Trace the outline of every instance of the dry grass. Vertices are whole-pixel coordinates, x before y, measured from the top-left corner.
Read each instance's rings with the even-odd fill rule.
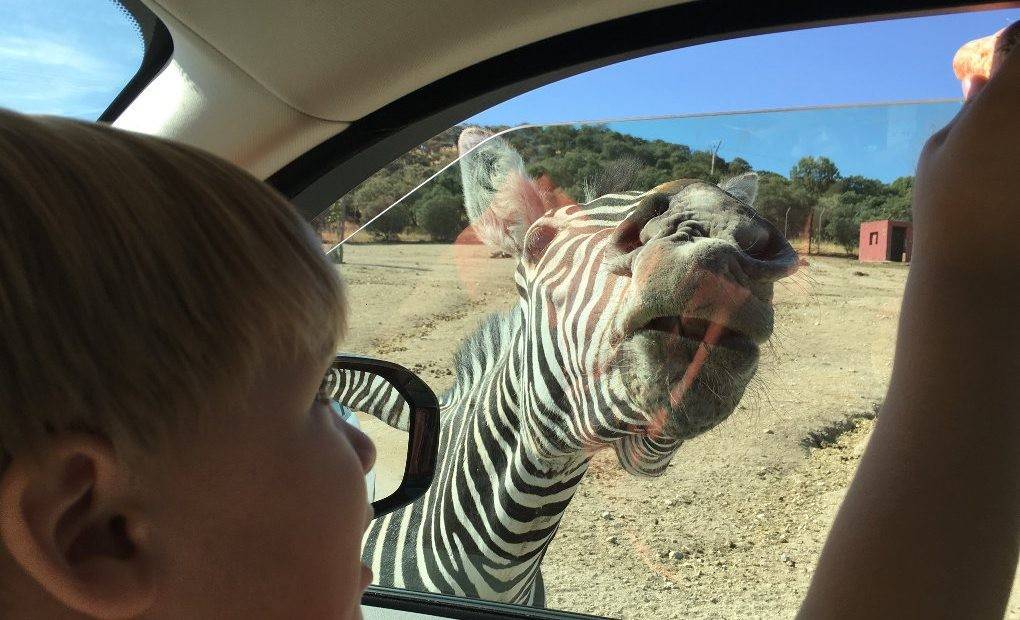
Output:
[[[847,253],[844,247],[840,244],[827,241],[814,241],[812,244],[812,254],[830,256],[837,256],[857,258],[856,252]],[[806,255],[808,247],[808,242],[806,238],[804,239],[789,239],[790,243],[798,253]]]

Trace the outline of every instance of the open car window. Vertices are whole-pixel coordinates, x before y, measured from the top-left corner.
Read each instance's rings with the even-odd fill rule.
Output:
[[[956,46],[1010,23],[1020,13],[1013,10],[766,35],[668,53],[752,64],[789,46],[774,72],[750,77],[718,69],[689,78],[676,72],[664,86],[664,54],[588,75],[604,92],[637,94],[672,89],[698,93],[699,113],[684,109],[650,118],[606,119],[633,115],[627,100],[589,122],[560,122],[584,116],[566,101],[549,122],[520,124],[554,112],[516,102],[517,118],[485,113],[435,137],[394,162],[329,207],[314,223],[348,285],[351,304],[349,351],[393,359],[417,372],[441,397],[444,425],[436,480],[424,499],[375,521],[365,540],[365,556],[378,586],[612,617],[783,617],[796,613],[832,520],[866,444],[888,383],[900,304],[912,254],[912,172],[923,143],[961,109],[957,92],[925,77],[930,61],[955,90],[949,63]],[[852,65],[851,50],[913,40],[939,41],[877,71],[807,77],[788,57],[804,54],[803,37],[814,39],[815,67]],[[764,82],[774,82],[762,111],[733,110]],[[799,86],[804,101],[792,100],[797,83],[833,84],[842,79],[853,83],[832,97]]]
[[[138,90],[155,74],[169,55],[168,35],[149,10],[136,0],[53,0],[45,2],[10,0],[0,5],[0,85],[0,106],[26,113],[59,115],[93,121],[102,118],[107,111],[118,113],[128,101],[118,102],[118,96],[133,82]],[[157,49],[149,48],[155,39]]]

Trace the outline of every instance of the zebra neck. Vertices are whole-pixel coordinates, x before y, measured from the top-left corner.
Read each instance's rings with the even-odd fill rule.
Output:
[[[442,397],[440,459],[432,486],[422,499],[375,522],[366,538],[365,556],[383,585],[442,592],[498,601],[529,604],[537,602],[541,560],[586,469],[588,458],[545,459],[536,454],[522,427],[526,419],[521,410],[523,347],[523,313],[519,306],[507,313],[490,316],[456,354],[457,385]]]
[[[507,374],[522,342],[523,310],[517,305],[507,312],[490,314],[481,323],[475,333],[465,340],[455,354],[453,367],[457,370],[455,385],[441,397],[441,407],[458,417],[468,401],[476,400],[489,390],[492,379],[499,375],[501,383],[505,384],[509,380],[510,395],[515,399],[512,406],[516,408],[517,380]]]
[[[444,441],[444,472],[451,484],[448,490],[464,499],[466,490],[472,501],[471,513],[485,516],[484,523],[493,530],[490,534],[502,557],[513,557],[518,568],[529,560],[539,561],[587,468],[588,458],[582,454],[551,458],[539,455],[525,430],[526,421],[521,400],[524,346],[523,311],[518,307],[507,313],[490,317],[458,353],[458,385],[446,395],[443,413],[447,420]],[[471,514],[446,514],[462,522],[453,527],[471,527]]]

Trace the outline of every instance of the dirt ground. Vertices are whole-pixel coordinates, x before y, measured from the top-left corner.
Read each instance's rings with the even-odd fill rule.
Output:
[[[850,259],[811,257],[809,266],[776,289],[777,330],[771,347],[764,351],[759,374],[730,420],[711,432],[684,445],[665,474],[658,479],[638,479],[621,472],[611,452],[597,454],[543,562],[548,607],[620,618],[731,618],[792,616],[805,592],[829,526],[866,443],[889,377],[899,305],[908,267],[897,264],[862,264]],[[352,302],[351,333],[344,348],[352,352],[386,357],[416,370],[439,394],[453,383],[452,356],[460,341],[473,331],[485,313],[506,308],[515,301],[512,259],[490,259],[484,247],[423,244],[368,244],[347,246],[343,269]],[[1017,581],[1006,617],[1020,619]]]

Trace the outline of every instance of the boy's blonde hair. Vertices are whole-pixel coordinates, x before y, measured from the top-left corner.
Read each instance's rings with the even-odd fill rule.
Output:
[[[0,361],[0,468],[21,451],[31,451],[48,435],[64,432],[87,432],[144,446],[180,422],[182,413],[206,411],[240,395],[255,371],[274,363],[325,355],[335,349],[346,325],[342,284],[302,219],[279,194],[233,165],[189,146],[61,118],[31,117],[0,110]]]

